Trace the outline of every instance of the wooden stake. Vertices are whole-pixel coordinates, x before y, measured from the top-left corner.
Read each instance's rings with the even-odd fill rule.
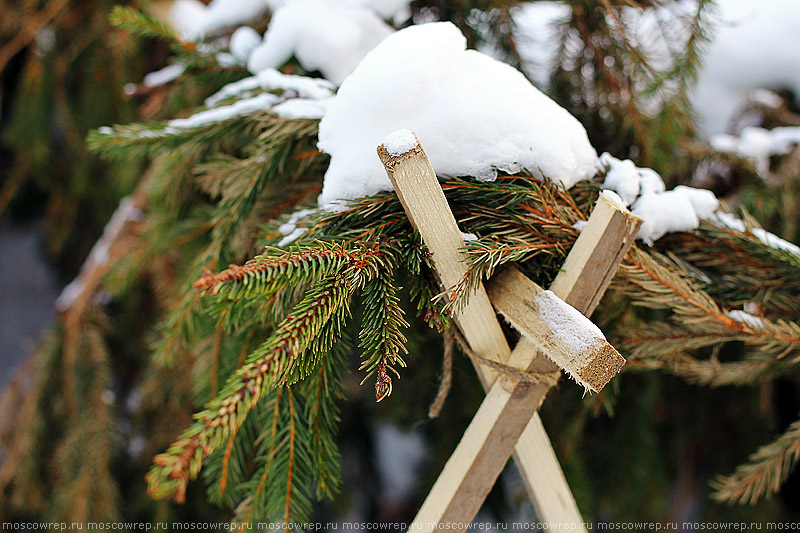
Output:
[[[538,406],[547,390],[546,386],[525,384],[518,386],[503,378],[506,386],[492,387],[475,424],[471,424],[462,442],[466,447],[465,455],[475,459],[467,463],[472,475],[443,475],[440,490],[434,489],[418,515],[414,527],[430,530],[447,521],[470,522],[499,473],[493,456],[498,447],[505,449],[517,442],[518,463],[540,517],[543,521],[576,524],[582,529],[580,517],[538,416],[530,417],[529,405]],[[444,286],[450,288],[463,277],[464,265],[457,251],[463,242],[435,175],[419,143],[410,150],[400,155],[390,155],[383,145],[377,149],[413,225],[420,231],[433,256],[438,271],[443,260],[449,264],[439,274]],[[626,236],[615,248],[613,239],[607,243],[615,251],[610,258],[598,253],[579,253],[579,258],[565,264],[565,270],[569,267],[572,280],[553,287],[579,300],[583,299],[584,307],[592,307],[599,299],[638,229],[638,223],[628,221]],[[613,272],[599,279],[595,275],[591,280],[591,291],[581,281],[581,272],[596,269],[603,261]],[[515,359],[530,360],[536,346],[523,338],[515,351]],[[528,367],[538,371],[551,371],[558,368],[551,362],[540,357],[534,359]],[[488,388],[496,379],[495,374],[480,366],[479,374]],[[508,417],[517,421],[510,433],[497,425],[497,420]],[[456,319],[464,330],[464,316],[469,314],[467,306]],[[584,249],[587,245],[578,245],[591,239],[581,237],[573,248]],[[452,238],[442,247],[441,233],[449,233]],[[545,475],[544,483],[537,483],[537,471]],[[473,345],[465,329],[464,333],[473,350],[482,355]],[[454,457],[447,464],[460,465],[459,457]],[[435,198],[432,203],[424,198],[429,195]],[[459,267],[450,268],[452,258]]]

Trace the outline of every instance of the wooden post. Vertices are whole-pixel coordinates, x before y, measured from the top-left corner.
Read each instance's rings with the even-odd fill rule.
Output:
[[[489,393],[481,409],[462,440],[462,452],[452,457],[417,518],[414,528],[435,529],[440,522],[470,522],[509,456],[503,452],[498,460],[496,451],[501,448],[510,452],[516,442],[518,464],[542,521],[575,524],[582,529],[582,521],[541,423],[534,412],[549,387],[539,384],[519,383],[504,377]],[[433,171],[415,138],[402,153],[392,153],[384,146],[378,147],[378,152],[412,222],[433,254],[434,261],[444,287],[449,288],[460,280],[465,270],[458,251],[463,241]],[[592,217],[593,221],[578,240],[553,288],[577,303],[587,311],[596,305],[639,227],[636,219],[617,216],[625,210],[603,195]],[[523,337],[512,357],[512,361],[524,363],[529,370],[552,371],[558,368],[552,362],[536,356],[536,344]],[[487,389],[495,382],[497,376],[481,366],[478,370]],[[597,245],[599,236],[612,237],[612,227],[625,230],[605,242],[602,250]],[[457,318],[460,328],[464,329],[465,308]],[[463,331],[473,350],[486,357],[483,352],[475,349],[469,336]],[[441,239],[442,232],[459,238]],[[443,261],[449,264],[440,270]],[[591,277],[581,275],[594,272]]]

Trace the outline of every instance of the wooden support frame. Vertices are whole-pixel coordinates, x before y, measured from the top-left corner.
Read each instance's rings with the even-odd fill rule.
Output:
[[[549,386],[500,378],[485,366],[479,366],[477,371],[489,393],[415,520],[414,529],[435,530],[439,524],[471,522],[515,445],[515,457],[540,518],[544,521],[582,526],[581,518],[536,412]],[[463,241],[435,174],[418,142],[403,154],[390,154],[384,146],[378,147],[378,153],[412,222],[433,254],[438,274],[445,289],[454,285],[464,276],[465,266],[458,251]],[[601,199],[551,289],[587,315],[595,307],[636,235],[640,222],[609,196],[601,195]],[[471,298],[468,306],[455,317],[472,349],[483,356],[531,371],[550,372],[559,369],[554,363],[537,355],[538,343],[524,336],[512,354],[507,352],[505,338],[498,341],[495,314],[487,309],[488,297],[480,286],[477,299]],[[490,284],[490,294],[501,312],[524,333],[531,327],[530,314],[518,313],[526,307],[526,299],[518,297],[520,284],[525,285],[530,296],[542,291],[520,273],[510,271]],[[601,388],[625,361],[612,348],[593,365],[567,369],[591,388]],[[477,320],[492,332],[489,336],[468,326]],[[533,336],[542,332],[526,332]]]

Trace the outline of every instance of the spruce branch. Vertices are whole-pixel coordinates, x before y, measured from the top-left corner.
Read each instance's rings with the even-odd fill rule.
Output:
[[[712,496],[715,501],[733,504],[755,504],[762,498],[766,498],[779,491],[782,484],[795,467],[800,453],[800,419],[791,424],[788,429],[773,442],[761,447],[749,457],[748,462],[740,466],[730,475],[716,478],[711,484],[715,491]]]
[[[273,335],[247,358],[245,362],[228,381],[220,394],[209,402],[204,410],[195,415],[196,421],[167,451],[154,459],[154,465],[147,477],[149,493],[159,499],[172,496],[178,502],[184,501],[186,486],[189,480],[195,478],[205,458],[221,445],[224,440],[243,423],[247,414],[257,403],[263,392],[278,384],[284,376],[292,360],[302,354],[325,323],[341,308],[347,304],[353,288],[345,276],[338,274],[325,277],[314,286],[293,313],[284,320]]]
[[[400,354],[406,352],[405,344],[406,339],[400,330],[408,327],[400,307],[396,289],[392,283],[390,269],[383,269],[374,279],[367,282],[362,292],[364,304],[364,325],[360,333],[360,346],[363,351],[363,361],[359,369],[367,372],[364,381],[377,372],[375,388],[378,403],[392,393],[392,379],[389,370],[400,376],[394,366],[407,366]]]

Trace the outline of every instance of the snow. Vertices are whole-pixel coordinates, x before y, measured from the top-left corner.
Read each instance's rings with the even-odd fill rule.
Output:
[[[461,232],[462,239],[465,241],[471,241],[478,240],[478,236],[477,235],[473,233],[469,233]]]
[[[755,96],[759,101],[777,103],[776,99],[755,91],[762,89],[789,89],[800,95],[800,33],[796,30],[800,17],[800,3],[796,0],[772,0],[768,2],[754,2],[750,0],[721,0],[716,7],[711,42],[705,47],[696,87],[692,95],[692,103],[697,116],[696,122],[700,133],[705,137],[725,131],[742,105]],[[556,24],[570,16],[570,7],[562,2],[544,1],[523,3],[513,14],[515,39],[525,73],[540,87],[548,87],[560,40],[555,37]],[[649,9],[623,8],[620,17],[626,27],[628,38],[644,47],[646,55],[657,68],[668,72],[673,63],[673,51],[682,52],[689,34],[679,22],[670,32],[665,22],[670,23],[696,9],[696,1],[683,1]],[[568,48],[574,37],[567,37]]]
[[[411,26],[390,36],[366,56],[358,67],[343,84],[320,124],[318,147],[332,156],[318,203],[333,208],[336,202],[393,189],[374,150],[387,134],[402,128],[410,129],[417,135],[437,174],[494,180],[499,169],[512,173],[526,170],[537,176],[545,176],[568,187],[593,175],[596,153],[588,141],[585,130],[576,119],[530,84],[520,72],[483,54],[466,50],[466,40],[454,25],[445,22]]]
[[[195,128],[213,123],[223,122],[232,118],[251,114],[261,110],[268,110],[280,100],[276,95],[269,93],[263,93],[252,97],[241,99],[227,106],[222,106],[199,112],[186,118],[173,119],[168,122],[168,128],[179,129],[188,129]]]
[[[795,126],[791,127],[779,127],[769,130],[758,127],[744,127],[738,137],[727,134],[717,134],[712,136],[709,141],[712,147],[719,152],[734,154],[751,161],[762,176],[767,174],[769,167],[769,158],[774,155],[786,154],[796,145],[800,144],[800,127]]]
[[[593,348],[606,341],[605,337],[601,330],[589,319],[576,309],[565,302],[548,289],[537,294],[534,298],[540,317],[547,325],[552,335],[564,345],[568,347],[574,357],[572,365],[576,371],[588,365],[594,353]],[[569,368],[568,372],[570,376],[585,387],[592,389],[575,373]]]
[[[574,353],[582,353],[588,351],[595,345],[597,340],[606,341],[605,336],[599,328],[578,310],[565,302],[548,289],[537,294],[534,299],[538,309],[540,317],[545,321],[552,334],[556,337]]]
[[[700,220],[713,218],[720,202],[711,191],[684,186],[679,186],[667,193],[662,178],[650,168],[638,168],[631,160],[620,160],[607,153],[603,153],[596,162],[596,170],[606,173],[602,187],[604,193],[618,195],[619,203],[624,206],[632,206],[632,213],[644,220],[637,238],[650,245],[668,232],[692,230],[698,228]]]
[[[527,2],[520,5],[512,14],[515,25],[513,29],[513,35],[518,52],[522,61],[522,69],[538,88],[546,89],[550,83],[550,77],[558,50],[557,30],[555,26],[559,21],[568,19],[570,15],[570,7],[560,2],[548,1]]]
[[[306,228],[296,228],[290,233],[284,237],[276,244],[280,247],[286,246],[297,240],[301,236],[309,230]]]
[[[795,0],[772,0],[768,2],[753,2],[749,0],[725,0],[719,3],[721,23],[716,26],[712,41],[705,54],[693,100],[695,109],[699,115],[698,125],[702,134],[709,135],[725,131],[735,113],[755,89],[789,89],[800,95],[800,33],[796,30],[800,17],[800,3]]]
[[[325,80],[293,75],[287,75],[273,69],[267,69],[254,76],[248,77],[226,85],[213,95],[206,99],[205,103],[206,107],[213,107],[223,100],[241,96],[256,90],[274,91],[278,90],[291,93],[291,95],[314,100],[324,100],[333,96],[336,88],[329,82]]]
[[[640,177],[636,165],[630,160],[621,161],[617,159],[609,157],[606,152],[601,156],[600,161],[605,160],[609,162],[608,169],[605,179],[602,185],[603,189],[609,189],[615,191],[623,201],[623,205],[627,207],[633,203],[639,195],[640,189]]]
[[[273,107],[271,111],[281,118],[292,119],[321,119],[327,111],[328,106],[332,100],[331,98],[323,100],[315,100],[309,99],[298,98],[294,99],[289,99]]]
[[[758,317],[748,313],[742,310],[732,310],[728,313],[731,318],[737,322],[742,323],[748,326],[753,329],[763,329],[763,321]]]
[[[777,236],[761,228],[749,228],[749,232],[763,243],[772,248],[784,251],[800,258],[800,247]],[[720,227],[732,229],[739,232],[748,233],[748,226],[740,219],[731,214],[722,212],[714,214],[712,221]]]
[[[205,34],[212,33],[222,28],[233,26],[245,23],[255,19],[267,12],[269,6],[265,0],[213,0],[207,7],[202,25],[200,27],[201,32]]]
[[[185,64],[178,62],[146,75],[143,80],[143,85],[148,88],[151,88],[164,85],[178,78],[185,70]]]
[[[101,236],[94,245],[81,268],[78,276],[64,288],[56,301],[56,309],[60,312],[65,312],[69,310],[85,289],[87,280],[96,269],[108,262],[110,246],[114,243],[127,222],[142,220],[143,212],[136,207],[131,197],[124,197],[120,202],[118,207],[105,227]]]
[[[295,0],[277,9],[265,34],[263,42],[250,54],[247,64],[249,71],[256,73],[268,68],[278,68],[294,56],[306,71],[320,71],[325,78],[339,86],[367,53],[394,31],[372,9],[324,0]]]
[[[278,232],[285,236],[278,242],[278,246],[281,247],[288,245],[296,240],[309,230],[307,227],[298,227],[297,223],[315,211],[311,209],[302,209],[293,213],[285,223],[280,226],[279,225]]]
[[[573,228],[575,228],[578,232],[582,232],[588,223],[588,221],[586,220],[578,220],[573,224]]]
[[[229,47],[232,55],[242,63],[246,63],[249,56],[253,50],[261,44],[262,38],[260,34],[254,29],[248,26],[241,26],[235,30],[231,36]]]
[[[412,150],[418,146],[419,142],[413,132],[407,129],[401,129],[389,134],[384,140],[383,144],[384,147],[389,154],[394,157],[400,156]]]
[[[192,41],[200,38],[202,34],[201,29],[205,21],[207,6],[199,0],[174,0],[170,8],[168,17],[170,24],[175,30],[181,38]]]
[[[698,228],[700,220],[714,218],[715,212],[719,206],[719,202],[711,191],[683,186],[679,186],[670,191],[657,193],[649,192],[640,196],[634,204],[632,210],[633,214],[641,218],[643,222],[637,238],[650,245],[667,233],[671,232],[688,231]]]

